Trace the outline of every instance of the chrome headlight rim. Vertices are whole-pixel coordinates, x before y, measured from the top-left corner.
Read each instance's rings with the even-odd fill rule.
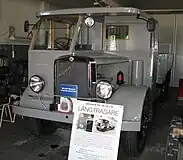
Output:
[[[38,93],[42,92],[45,86],[45,82],[43,78],[41,76],[37,75],[35,75],[31,76],[31,78],[29,80],[29,86],[32,91],[36,93]],[[41,89],[40,89],[37,91],[34,90],[32,86],[31,88],[31,79],[33,78],[36,77],[40,79],[41,85],[42,83]]]
[[[89,16],[85,18],[85,22],[84,20],[86,26],[90,28],[94,26],[95,25],[95,21],[93,17]]]
[[[109,81],[105,80],[99,80],[96,84],[95,92],[97,97],[104,100],[107,100],[111,98],[113,93],[113,87]],[[105,98],[106,97],[103,97],[98,94],[97,95],[97,91],[98,87],[97,86],[101,83],[103,82],[104,83],[108,83],[106,84],[110,85],[111,89],[111,92],[109,96]]]

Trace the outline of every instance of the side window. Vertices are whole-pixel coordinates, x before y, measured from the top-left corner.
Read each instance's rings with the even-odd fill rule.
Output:
[[[110,39],[112,37],[110,36],[115,36],[115,39],[124,40],[128,40],[129,38],[129,26],[127,25],[107,25],[106,30],[106,39]]]
[[[124,41],[129,40],[129,26],[127,25],[118,25],[108,24],[106,27],[106,50],[113,51],[117,51],[121,47],[123,48],[123,44],[127,43]],[[119,46],[120,43],[121,46]]]

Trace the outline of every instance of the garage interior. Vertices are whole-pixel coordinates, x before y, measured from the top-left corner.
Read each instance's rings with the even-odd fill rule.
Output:
[[[167,136],[170,123],[173,116],[182,116],[183,112],[182,106],[177,104],[177,98],[179,90],[179,83],[183,76],[183,48],[182,44],[183,36],[183,24],[182,20],[183,16],[183,1],[179,0],[175,1],[155,0],[138,0],[134,1],[130,0],[101,0],[97,1],[89,0],[69,0],[65,1],[53,0],[0,0],[0,65],[0,88],[4,89],[0,95],[2,104],[7,103],[9,94],[20,94],[24,91],[28,84],[28,51],[31,39],[25,31],[25,21],[29,21],[30,27],[31,29],[37,21],[37,13],[50,10],[73,8],[79,8],[94,7],[95,4],[98,7],[104,6],[119,7],[133,7],[138,8],[152,15],[159,23],[159,53],[168,53],[173,54],[174,58],[169,91],[169,96],[165,102],[158,102],[154,104],[155,110],[155,118],[153,122],[152,129],[144,152],[136,159],[143,160],[154,160],[152,159],[164,160],[165,158]],[[59,129],[50,136],[45,135],[38,137],[31,134],[26,130],[27,122],[24,117],[19,116],[14,123],[3,122],[0,131],[0,159],[3,160],[17,159],[22,160],[58,160],[67,160],[69,148],[70,136],[70,127],[65,126]],[[131,158],[126,157],[119,147],[118,159],[130,160]],[[9,83],[7,84],[7,78]]]

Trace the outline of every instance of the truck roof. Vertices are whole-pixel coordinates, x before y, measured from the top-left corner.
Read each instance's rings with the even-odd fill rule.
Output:
[[[41,12],[40,13],[38,16],[41,17],[47,16],[70,15],[80,15],[89,14],[103,16],[109,15],[113,16],[131,15],[136,15],[138,14],[142,16],[147,18],[151,18],[151,16],[141,10],[136,8],[126,7],[110,7],[112,8],[106,7],[93,7],[89,8],[85,8],[67,9],[53,10]]]

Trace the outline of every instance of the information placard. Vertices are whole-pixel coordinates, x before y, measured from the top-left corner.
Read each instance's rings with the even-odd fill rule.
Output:
[[[78,90],[78,86],[76,85],[70,85],[64,84],[60,84],[60,95],[65,97],[76,98],[77,98]]]
[[[75,108],[74,109],[74,116],[72,130],[70,145],[69,154],[68,160],[117,160],[119,143],[123,114],[124,110],[124,106],[101,103],[98,103],[78,100]]]

